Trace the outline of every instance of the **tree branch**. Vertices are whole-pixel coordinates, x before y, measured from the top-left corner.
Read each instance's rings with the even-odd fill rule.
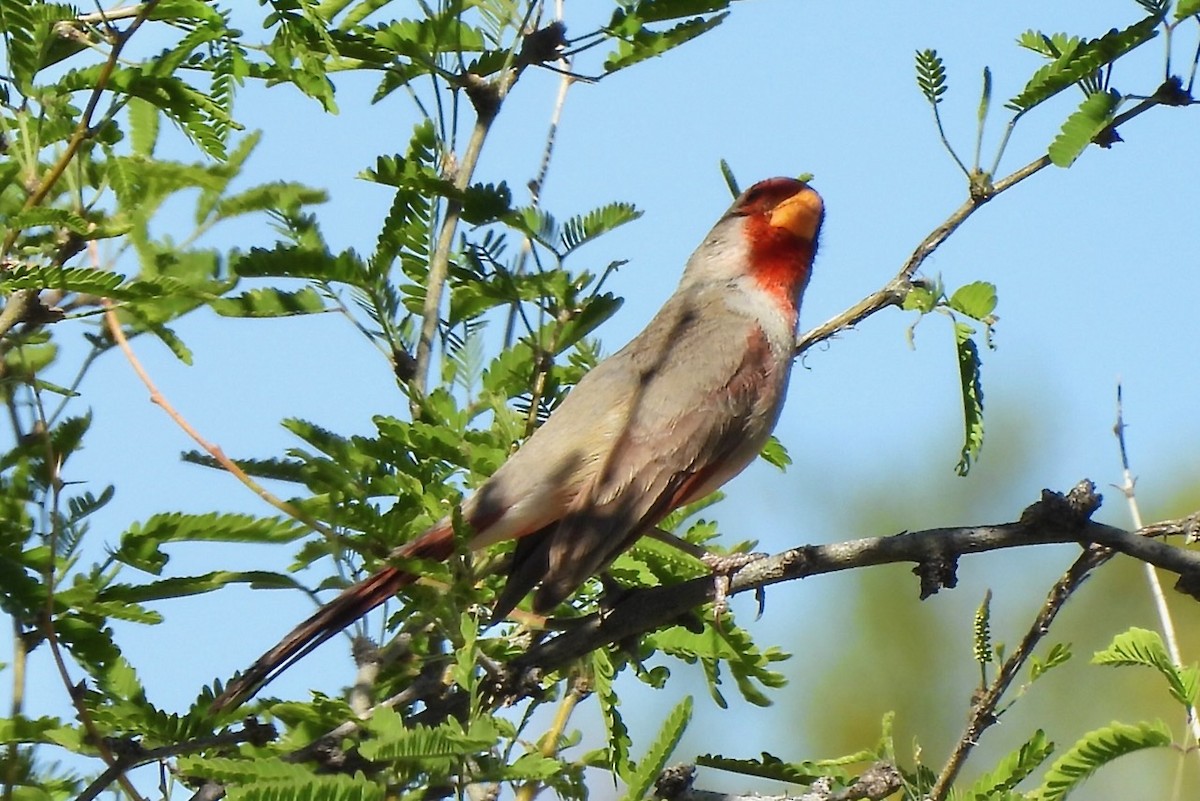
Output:
[[[911,279],[926,259],[935,252],[948,237],[985,203],[1050,165],[1049,155],[1044,155],[994,183],[972,184],[969,198],[917,246],[900,270],[885,286],[829,320],[799,336],[796,343],[795,355],[799,356],[813,346],[857,325],[884,308],[901,305],[911,286]],[[1178,83],[1168,80],[1155,93],[1124,113],[1117,115],[1109,125],[1092,140],[1107,146],[1118,140],[1116,130],[1119,126],[1150,109],[1162,105],[1173,106],[1188,105],[1193,102],[1190,97],[1182,95]]]
[[[1112,558],[1115,552],[1102,546],[1090,545],[1082,553],[1050,590],[1043,606],[1020,642],[1005,662],[995,679],[972,706],[967,726],[938,777],[927,801],[942,801],[948,794],[962,766],[984,731],[999,720],[996,710],[1002,697],[1049,628],[1066,601],[1094,570]]]
[[[1200,555],[1126,530],[1090,521],[1085,513],[1071,506],[1066,497],[1045,489],[1042,499],[1025,510],[1018,521],[1005,524],[932,529],[821,545],[804,545],[753,562],[732,575],[728,594],[757,591],[771,584],[874,565],[913,562],[921,583],[921,598],[956,584],[955,570],[959,556],[1001,549],[1057,543],[1103,546],[1180,575],[1175,589],[1200,599]],[[673,624],[716,596],[716,586],[711,577],[702,577],[681,584],[637,590],[609,611],[583,619],[577,626],[531,648],[510,666],[514,678],[529,670],[558,668],[597,648]],[[1157,525],[1156,533],[1164,533],[1164,524]],[[1181,520],[1178,533],[1182,533],[1186,523]],[[1090,481],[1083,485],[1094,494]]]
[[[133,742],[126,743],[126,748],[117,760],[88,785],[74,801],[93,801],[117,778],[130,769],[184,754],[197,752],[219,746],[229,746],[244,743],[263,745],[278,736],[274,726],[260,723],[248,717],[243,728],[223,731],[217,734],[151,749],[144,749]]]

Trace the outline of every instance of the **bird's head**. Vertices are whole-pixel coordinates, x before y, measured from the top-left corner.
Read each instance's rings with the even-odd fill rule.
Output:
[[[744,191],[712,230],[688,265],[689,279],[699,281],[752,280],[787,308],[794,310],[809,279],[825,209],[820,195],[805,182],[790,178],[778,177],[760,181]]]

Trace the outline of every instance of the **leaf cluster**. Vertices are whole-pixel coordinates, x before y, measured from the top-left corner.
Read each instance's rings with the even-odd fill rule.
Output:
[[[385,19],[377,2],[271,3],[263,14],[265,41],[256,43],[231,25],[232,10],[217,2],[163,0],[93,15],[64,4],[21,1],[0,7],[0,26],[11,77],[0,83],[0,211],[4,235],[0,289],[18,315],[0,326],[4,397],[14,422],[15,446],[0,455],[0,605],[13,620],[22,661],[39,649],[61,656],[80,685],[64,688],[75,718],[0,718],[0,741],[23,767],[4,772],[5,784],[58,797],[93,796],[103,785],[32,759],[50,747],[98,759],[93,779],[168,759],[182,785],[221,784],[236,798],[380,798],[419,788],[488,782],[551,787],[568,798],[585,796],[584,769],[601,766],[645,791],[664,765],[690,718],[690,701],[681,705],[643,759],[635,762],[612,686],[622,672],[660,685],[671,663],[700,665],[715,694],[724,672],[756,704],[783,679],[770,668],[783,654],[758,648],[729,617],[698,622],[701,637],[682,633],[637,644],[637,661],[618,649],[594,653],[594,664],[534,677],[517,693],[499,686],[497,669],[523,651],[514,625],[482,630],[478,613],[498,592],[501,554],[420,567],[427,578],[408,592],[383,627],[379,675],[345,701],[317,694],[308,702],[262,699],[253,710],[281,727],[234,727],[244,711],[215,716],[210,707],[221,683],[200,689],[190,709],[176,713],[154,705],[113,624],[162,625],[174,598],[215,594],[233,584],[317,595],[385,564],[391,550],[455,508],[464,491],[491,474],[602,355],[595,332],[621,305],[603,284],[624,261],[595,261],[588,246],[642,214],[628,201],[557,215],[535,201],[521,206],[506,183],[473,181],[454,133],[493,116],[523,70],[569,56],[561,29],[535,26],[530,9],[507,0],[422,7],[419,19]],[[187,364],[193,352],[176,331],[179,319],[209,308],[220,317],[258,320],[302,316],[347,322],[381,353],[409,415],[378,414],[369,431],[348,436],[309,419],[282,420],[295,443],[283,453],[230,458],[204,441],[183,460],[236,476],[275,506],[276,514],[163,511],[127,525],[96,565],[80,557],[91,519],[117,492],[72,484],[71,456],[83,446],[92,417],[68,414],[98,356],[149,333]],[[288,181],[246,186],[242,175],[262,136],[244,132],[232,113],[238,89],[245,81],[290,85],[332,112],[340,74],[372,72],[377,103],[409,99],[417,118],[403,152],[381,155],[359,176],[389,196],[372,241],[344,250],[331,248],[320,224],[324,191]],[[606,75],[666,52],[720,25],[730,2],[645,1],[614,5],[610,23],[572,42],[611,45],[599,68]],[[577,754],[575,732],[530,735],[535,709],[587,696],[573,685],[602,687],[597,703],[613,737],[604,753]],[[315,567],[320,576],[312,587],[292,571],[175,569],[190,549],[240,542],[290,550],[294,569]],[[627,557],[613,574],[629,585],[696,576],[697,561],[651,546]],[[243,216],[272,222],[275,234],[227,252],[200,245],[211,231]],[[429,344],[440,359],[432,385],[413,369],[429,320],[429,294],[445,289]],[[53,385],[42,374],[61,367],[64,336],[86,353],[70,386]],[[593,613],[604,595],[597,581],[558,611],[565,618]],[[165,209],[191,206],[191,229],[162,230]],[[184,134],[198,160],[179,159],[168,126]],[[342,762],[311,750],[333,731]],[[497,712],[505,699],[525,704],[518,722]],[[125,48],[133,40],[159,43],[151,55]],[[363,705],[398,698],[362,717]]]

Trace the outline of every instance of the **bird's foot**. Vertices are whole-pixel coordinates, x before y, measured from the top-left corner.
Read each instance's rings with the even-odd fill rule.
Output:
[[[765,558],[768,554],[760,553],[743,553],[721,554],[706,552],[699,558],[713,573],[715,589],[714,594],[714,614],[717,619],[723,616],[728,609],[728,597],[730,593],[732,576],[747,565]]]

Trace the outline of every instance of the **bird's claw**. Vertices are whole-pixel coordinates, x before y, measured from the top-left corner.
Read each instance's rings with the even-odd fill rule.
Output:
[[[728,610],[728,597],[730,593],[733,575],[746,566],[768,556],[763,553],[746,553],[718,554],[709,552],[700,557],[701,562],[707,566],[713,574],[714,584],[714,616],[719,620]]]

